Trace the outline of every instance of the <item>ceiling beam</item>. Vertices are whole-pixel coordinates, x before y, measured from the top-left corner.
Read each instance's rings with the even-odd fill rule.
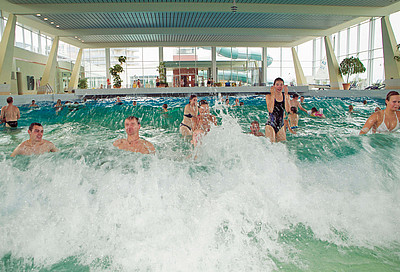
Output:
[[[5,11],[19,15],[30,15],[39,13],[46,14],[67,14],[82,13],[105,12],[231,12],[232,3],[210,3],[174,2],[134,3],[93,3],[71,4],[13,4],[5,0],[0,0],[0,4]],[[400,2],[396,2],[385,7],[346,6],[301,5],[295,4],[267,4],[239,3],[237,13],[269,13],[292,14],[336,15],[345,15],[369,17],[380,16],[384,16],[400,10]]]

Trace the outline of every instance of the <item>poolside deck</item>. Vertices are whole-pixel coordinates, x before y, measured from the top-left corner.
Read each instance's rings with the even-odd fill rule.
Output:
[[[269,92],[269,87],[261,86],[243,86],[239,87],[185,87],[177,88],[173,87],[165,88],[131,88],[109,89],[76,89],[74,93],[60,94],[25,95],[13,95],[15,105],[30,104],[33,98],[36,102],[45,101],[56,102],[58,98],[64,101],[71,101],[82,100],[84,97],[89,98],[101,98],[122,96],[155,96],[159,97],[168,96],[188,96],[191,94],[196,94],[199,96],[211,96],[220,94],[221,96],[250,95],[264,95]],[[331,97],[350,98],[365,97],[381,99],[385,99],[386,95],[390,90],[309,90],[308,86],[289,86],[289,93],[297,93],[300,95],[316,97]],[[6,98],[11,95],[0,95],[0,106],[6,105]]]

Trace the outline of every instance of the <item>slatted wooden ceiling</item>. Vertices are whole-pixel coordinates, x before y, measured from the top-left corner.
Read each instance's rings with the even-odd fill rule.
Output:
[[[292,46],[318,36],[328,35],[343,28],[375,16],[385,16],[400,9],[400,0],[263,0],[236,0],[237,13],[230,11],[234,0],[157,0],[153,1],[137,0],[0,0],[0,7],[4,11],[16,14],[19,21],[32,24],[71,43],[84,47],[145,46],[172,45],[181,45],[223,46],[227,45],[238,46]]]

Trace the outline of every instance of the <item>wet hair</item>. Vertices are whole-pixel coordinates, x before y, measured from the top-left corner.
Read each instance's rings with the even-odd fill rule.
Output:
[[[167,104],[163,104],[162,107],[163,108],[167,109],[168,105]]]
[[[311,110],[312,113],[317,112],[319,111],[317,110],[314,106]]]
[[[36,100],[32,100],[32,103],[36,102],[34,101]]]
[[[244,102],[240,102],[239,104],[240,106],[244,105]]]
[[[205,100],[201,100],[199,103],[199,107],[203,105],[208,105],[208,102]]]
[[[297,107],[291,107],[290,109],[292,113],[297,114]]]
[[[192,99],[198,96],[194,94],[193,94],[191,95],[190,96],[189,100],[193,100]]]
[[[140,123],[139,118],[138,118],[135,116],[130,116],[125,119],[127,120],[136,120],[139,125]]]
[[[363,100],[363,104],[366,105],[367,104],[367,100]]]
[[[250,123],[252,124],[258,124],[259,126],[259,122],[255,120]]]
[[[275,85],[277,81],[282,81],[280,82],[284,83],[284,80],[281,78],[279,77],[275,79],[273,85]]]
[[[386,101],[390,101],[390,97],[395,95],[399,95],[400,94],[396,91],[391,91],[387,94],[386,99]]]
[[[35,123],[31,123],[29,127],[29,131],[32,131],[34,126],[38,126],[43,127],[40,123],[34,122]]]
[[[354,108],[353,105],[349,105],[349,109],[353,109]]]
[[[293,93],[293,98],[298,98],[299,96],[299,95],[295,93],[294,95]]]
[[[13,98],[12,97],[8,97],[6,101],[8,102],[6,103],[12,103],[13,102]]]

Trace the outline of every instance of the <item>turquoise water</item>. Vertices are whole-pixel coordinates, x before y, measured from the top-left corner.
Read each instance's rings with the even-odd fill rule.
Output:
[[[257,120],[263,125],[268,117],[264,97],[243,96],[244,107],[228,109],[215,103],[214,98],[207,98],[212,104],[211,111],[218,116],[218,125],[203,140],[203,144],[195,150],[179,136],[178,127],[182,119],[182,109],[188,98],[137,98],[139,107],[130,106],[132,101],[127,99],[124,105],[114,105],[112,100],[89,101],[86,106],[75,111],[64,109],[57,114],[50,104],[40,104],[39,111],[21,107],[20,130],[0,129],[0,144],[0,271],[400,271],[400,168],[398,163],[400,133],[358,136],[359,130],[377,105],[383,108],[383,101],[369,99],[365,107],[360,99],[328,99],[306,98],[305,109],[323,108],[327,119],[313,119],[300,112],[299,130],[296,135],[288,134],[288,142],[272,144],[266,139],[247,134],[251,120]],[[116,139],[124,137],[123,119],[132,114],[141,118],[141,136],[154,144],[158,153],[154,156],[137,154],[115,149],[112,144]],[[44,138],[53,142],[61,152],[34,156],[9,158],[17,145],[28,138],[27,127],[33,121],[44,124]],[[348,104],[353,104],[356,112],[350,117],[347,112]],[[167,103],[170,109],[168,115],[161,112],[162,103]]]

